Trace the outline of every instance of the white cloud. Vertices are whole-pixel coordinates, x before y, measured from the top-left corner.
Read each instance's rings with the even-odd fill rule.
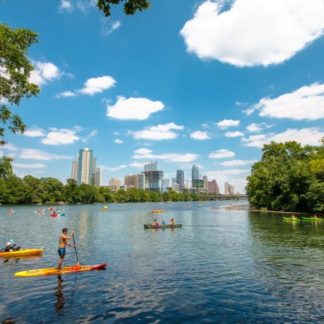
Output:
[[[75,142],[80,140],[80,137],[77,135],[75,130],[63,129],[51,128],[49,133],[43,138],[41,142],[44,144],[49,145],[62,145],[71,144]]]
[[[96,136],[97,136],[98,132],[97,130],[92,130],[88,135],[84,136],[81,140],[82,142],[86,143],[92,138]]]
[[[197,159],[198,155],[197,154],[189,153],[185,153],[181,154],[177,153],[169,153],[157,154],[153,154],[151,150],[144,148],[140,148],[133,152],[135,153],[133,157],[133,159],[137,159],[156,160],[163,160],[167,162],[177,162],[184,163],[191,162]]]
[[[274,133],[268,134],[251,135],[246,138],[242,138],[242,142],[244,143],[244,146],[255,147],[263,147],[264,144],[268,144],[272,141],[276,142],[281,143],[289,141],[295,141],[300,143],[303,145],[319,145],[320,138],[324,137],[324,133],[317,128],[305,128],[301,129],[288,129],[283,132],[275,134]]]
[[[121,27],[121,23],[119,20],[115,21],[111,21],[106,18],[108,17],[104,17],[101,19],[102,27],[102,34],[106,36],[109,35]]]
[[[240,121],[239,120],[225,119],[221,121],[216,123],[217,126],[222,129],[226,129],[226,128],[238,126],[240,123]]]
[[[264,128],[260,125],[262,124],[252,123],[245,128],[250,132],[259,132]]]
[[[118,97],[116,103],[113,105],[107,104],[107,116],[115,119],[128,120],[132,119],[137,120],[145,120],[149,118],[151,114],[160,111],[164,109],[164,104],[160,101],[153,101],[147,98],[135,98],[133,97],[127,98],[120,96],[122,97]]]
[[[9,151],[14,152],[18,151],[18,149],[15,145],[10,143],[7,143],[3,145],[0,145],[1,150],[5,150]]]
[[[128,165],[129,167],[138,168],[144,168],[144,165],[148,162],[142,162],[134,161]]]
[[[57,66],[50,62],[43,62],[35,61],[37,62],[33,62],[34,68],[34,69],[31,73],[29,78],[29,82],[36,84],[40,86],[56,79],[60,78],[61,74],[60,70]]]
[[[111,76],[100,76],[102,77],[97,77],[88,79],[85,83],[83,88],[79,90],[80,93],[89,95],[93,95],[97,93],[100,93],[114,86],[116,82]]]
[[[69,156],[53,154],[43,151],[35,149],[28,149],[24,148],[26,149],[21,149],[19,156],[21,159],[34,160],[49,161],[54,160],[67,159],[71,159],[74,157]]]
[[[58,98],[76,97],[74,96],[76,96],[76,93],[72,91],[68,90],[69,91],[66,91],[59,93],[54,97]]]
[[[260,111],[259,115],[262,117],[280,118],[286,118],[296,120],[315,120],[324,118],[324,84],[319,84],[315,83],[308,86],[304,86],[290,93],[284,94],[274,99],[268,98],[263,98],[253,107],[249,109],[249,111],[256,110]]]
[[[222,6],[226,1],[208,1],[203,2],[198,8],[193,18],[186,22],[180,33],[184,38],[188,52],[194,53],[201,59],[214,59],[237,66],[252,66],[278,64],[289,59],[316,39],[323,35],[324,27],[324,0],[278,0],[274,1],[264,0],[235,0],[228,11]]]
[[[251,164],[257,161],[253,160],[232,160],[230,161],[225,161],[221,163],[220,164],[220,165],[225,166],[243,166]]]
[[[72,10],[73,7],[71,1],[69,0],[61,0],[59,9],[62,10]]]
[[[114,166],[116,167],[104,166],[100,166],[101,169],[107,171],[116,171],[127,168],[127,165],[121,164],[123,165]]]
[[[192,132],[190,135],[191,138],[197,140],[205,140],[210,139],[210,137],[206,131],[194,131],[196,132]]]
[[[209,158],[214,159],[220,159],[234,157],[235,155],[235,153],[226,149],[222,149],[218,150],[209,154]]]
[[[225,135],[227,137],[238,137],[245,136],[243,135],[245,134],[240,131],[234,131],[232,132],[226,132]]]
[[[30,129],[25,131],[23,134],[24,136],[31,137],[41,137],[45,136],[45,131],[43,129],[35,128],[34,129]]]
[[[13,163],[14,168],[29,169],[43,169],[47,167],[45,164],[41,163]]]
[[[174,139],[178,137],[179,134],[174,131],[176,130],[180,130],[184,129],[184,126],[178,125],[172,122],[171,123],[165,124],[160,124],[156,126],[152,126],[142,130],[138,131],[132,131],[128,132],[133,136],[134,139],[140,139],[151,140],[155,141],[162,140]]]
[[[114,143],[118,144],[122,144],[124,142],[120,139],[116,139],[115,138]]]

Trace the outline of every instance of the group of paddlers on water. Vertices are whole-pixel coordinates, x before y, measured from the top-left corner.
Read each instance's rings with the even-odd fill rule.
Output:
[[[170,225],[172,226],[176,224],[176,222],[174,218],[172,218],[170,219],[168,224],[166,224],[164,220],[162,220],[161,224],[157,219],[153,219],[155,220],[150,224],[153,226],[160,227],[158,226],[164,225]]]

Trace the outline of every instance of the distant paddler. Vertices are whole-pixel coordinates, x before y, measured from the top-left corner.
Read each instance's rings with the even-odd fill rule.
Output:
[[[76,248],[76,247],[68,242],[72,239],[74,233],[72,230],[71,235],[68,235],[68,230],[67,228],[63,228],[62,231],[61,236],[60,234],[59,241],[58,253],[60,260],[59,258],[58,265],[58,270],[61,270],[65,255],[66,255],[66,248],[67,246]]]

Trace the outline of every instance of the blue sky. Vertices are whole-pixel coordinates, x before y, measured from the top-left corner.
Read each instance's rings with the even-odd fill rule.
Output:
[[[107,184],[108,179],[142,171],[144,162],[157,160],[167,177],[174,177],[177,168],[183,168],[188,178],[193,164],[201,166],[201,174],[217,180],[222,192],[225,180],[230,182],[242,193],[252,163],[260,158],[262,145],[271,141],[297,140],[303,144],[317,145],[323,135],[324,101],[324,0],[238,0],[234,1],[172,0],[152,0],[151,9],[133,16],[125,16],[120,7],[113,8],[111,17],[106,19],[90,0],[38,1],[34,0],[24,1],[13,0],[1,2],[0,19],[11,26],[29,28],[39,33],[39,42],[30,49],[29,56],[36,66],[30,80],[40,85],[42,91],[38,97],[25,100],[17,110],[29,128],[25,135],[7,135],[8,144],[0,153],[15,157],[15,170],[18,175],[32,174],[38,177],[53,176],[63,181],[70,176],[72,162],[80,148],[89,147],[93,149],[99,166],[103,167],[103,184]]]

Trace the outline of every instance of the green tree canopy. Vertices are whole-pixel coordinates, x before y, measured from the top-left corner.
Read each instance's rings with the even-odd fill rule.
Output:
[[[29,81],[30,74],[33,69],[33,67],[27,56],[29,47],[33,44],[37,42],[37,34],[30,30],[18,28],[19,29],[13,29],[4,24],[0,24],[0,140],[0,144],[4,144],[4,137],[6,129],[9,129],[12,133],[23,132],[25,129],[25,125],[19,116],[13,113],[12,110],[13,106],[18,106],[23,98],[28,98],[37,95],[39,92],[39,87]]]
[[[113,5],[117,5],[121,3],[124,3],[124,11],[126,15],[132,15],[136,13],[138,11],[142,11],[150,7],[150,1],[146,0],[98,0],[97,5],[100,10],[103,11],[104,15],[107,17],[111,15],[111,6]]]

